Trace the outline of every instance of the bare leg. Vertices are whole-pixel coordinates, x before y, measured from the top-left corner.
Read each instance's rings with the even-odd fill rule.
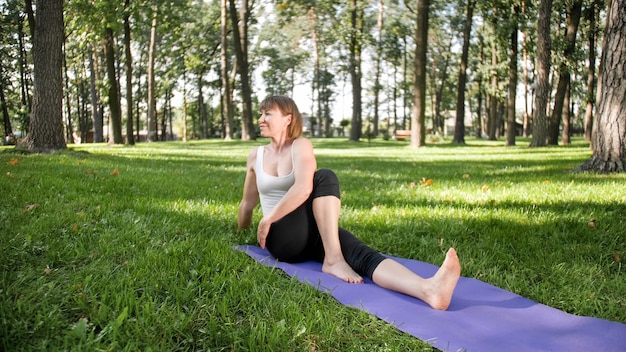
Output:
[[[353,270],[345,260],[340,245],[338,229],[338,225],[341,202],[336,196],[324,196],[313,199],[313,213],[321,236],[325,254],[322,269],[323,272],[333,275],[349,283],[363,283],[362,277]]]
[[[461,269],[458,257],[455,250],[452,247],[447,253],[444,261],[442,265],[435,275],[429,279],[425,279],[417,275],[399,263],[391,259],[384,259],[374,271],[372,280],[379,286],[415,297],[423,301],[428,304],[433,308],[439,310],[447,310],[450,304],[452,295],[460,276]]]

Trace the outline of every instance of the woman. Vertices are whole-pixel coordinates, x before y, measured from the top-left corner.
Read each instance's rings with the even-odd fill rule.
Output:
[[[248,157],[243,194],[238,213],[238,228],[247,228],[251,226],[253,211],[260,199],[263,215],[257,230],[257,239],[261,248],[266,248],[278,260],[289,262],[316,260],[322,263],[322,271],[350,283],[363,283],[362,275],[369,277],[379,286],[415,297],[425,302],[435,309],[446,310],[449,306],[453,292],[460,275],[460,264],[454,248],[449,250],[441,267],[432,278],[425,279],[415,274],[397,262],[384,256],[365,245],[352,234],[338,225],[341,203],[337,176],[330,170],[318,170],[311,142],[302,136],[302,117],[294,101],[286,96],[271,96],[261,102],[259,124],[262,136],[270,139],[270,144],[252,149]]]

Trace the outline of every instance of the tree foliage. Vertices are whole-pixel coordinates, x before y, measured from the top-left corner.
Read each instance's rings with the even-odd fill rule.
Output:
[[[270,93],[293,96],[309,120],[307,134],[329,137],[343,129],[339,122],[349,118],[349,139],[356,141],[400,129],[414,129],[411,146],[424,146],[427,134],[454,135],[454,142],[462,144],[469,133],[494,140],[506,136],[506,145],[514,145],[516,137],[532,135],[531,147],[559,142],[566,144],[571,134],[584,133],[591,139],[595,106],[596,44],[603,39],[602,23],[607,19],[605,3],[595,0],[490,1],[459,0],[448,2],[433,0],[414,3],[400,1],[272,0],[209,2],[198,0],[147,0],[115,2],[99,0],[74,0],[65,2],[61,128],[66,141],[130,143],[134,141],[223,137],[254,139],[256,131],[254,115],[256,103]],[[34,27],[36,16],[19,0],[8,0],[0,4],[3,37],[0,49],[0,93],[4,135],[16,132],[21,137],[29,133],[34,89]],[[220,23],[222,7],[227,11],[225,27]],[[427,22],[416,6],[428,10]]]

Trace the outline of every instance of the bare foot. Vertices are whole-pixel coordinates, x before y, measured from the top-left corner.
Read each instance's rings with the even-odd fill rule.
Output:
[[[345,260],[338,261],[333,263],[327,263],[325,259],[322,268],[322,272],[335,276],[344,281],[350,283],[363,283],[364,281],[362,277],[353,270]]]
[[[426,280],[431,284],[426,290],[426,296],[423,300],[427,303],[434,309],[441,310],[447,310],[450,304],[453,292],[460,277],[461,267],[457,254],[454,248],[450,248],[442,265],[433,277]]]

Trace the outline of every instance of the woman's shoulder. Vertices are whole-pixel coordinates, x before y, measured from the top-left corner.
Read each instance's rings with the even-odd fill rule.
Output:
[[[253,148],[252,148],[249,153],[247,159],[247,164],[249,168],[254,168],[255,163],[256,163],[258,152],[258,150],[263,148],[263,146],[258,146]]]
[[[312,143],[308,138],[304,137],[297,137],[292,143],[293,147],[297,148],[298,149],[304,148],[308,149],[312,149],[313,148]]]

